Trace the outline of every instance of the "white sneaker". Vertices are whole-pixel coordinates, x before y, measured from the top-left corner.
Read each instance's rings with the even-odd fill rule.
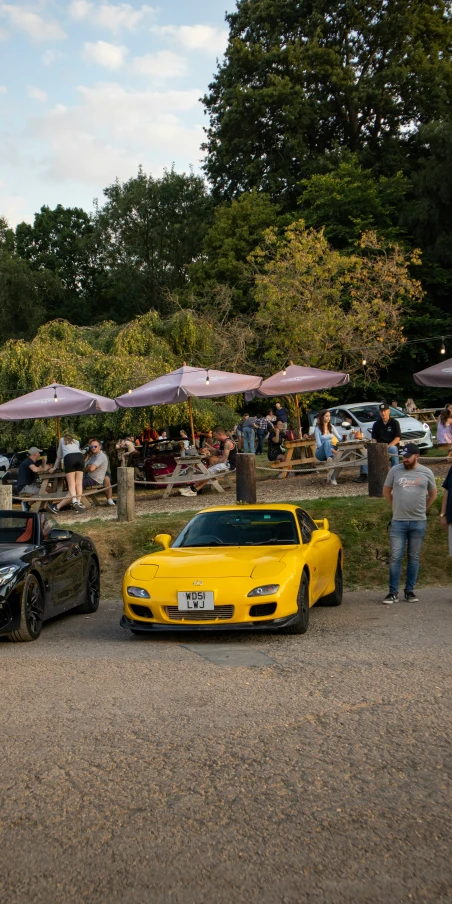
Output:
[[[110,499],[107,500],[107,504],[111,506],[115,506],[116,504],[114,500],[110,498]]]
[[[197,493],[193,491],[189,488],[185,488],[187,489],[180,489],[180,494],[184,496],[189,496],[193,497],[197,496]]]
[[[330,485],[333,486],[337,486],[337,482],[335,478],[331,478],[329,481]]]

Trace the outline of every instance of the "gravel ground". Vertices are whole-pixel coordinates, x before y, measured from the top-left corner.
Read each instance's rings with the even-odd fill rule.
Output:
[[[120,603],[108,600],[94,616],[70,615],[47,624],[38,643],[17,645],[0,642],[2,702],[1,867],[0,900],[12,904],[248,904],[432,904],[452,901],[451,838],[451,721],[450,717],[452,616],[451,588],[423,589],[421,603],[383,607],[376,592],[348,594],[340,609],[313,608],[309,632],[303,637],[239,634],[135,637],[119,628]]]
[[[285,479],[272,478],[258,479],[257,486],[258,502],[287,502],[303,500],[349,496],[365,496],[368,492],[367,483],[357,483],[356,478],[359,474],[359,468],[344,470],[339,478],[338,487],[331,487],[324,476],[312,474],[308,477],[291,476]],[[228,504],[235,501],[235,487],[230,488],[221,496],[209,488],[196,499],[175,494],[164,500],[162,491],[151,489],[147,491],[137,487],[136,514],[140,515],[158,512],[165,513],[189,511],[199,508],[205,508],[222,504]],[[68,510],[61,518],[66,523],[86,521],[98,516],[106,520],[116,519],[116,510],[106,505],[92,510],[86,514],[75,516],[73,512]],[[450,463],[429,465],[427,458],[422,461],[436,473],[434,474],[443,478],[450,467]]]

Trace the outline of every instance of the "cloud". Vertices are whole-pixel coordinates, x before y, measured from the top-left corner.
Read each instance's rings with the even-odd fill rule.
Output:
[[[116,70],[122,67],[124,63],[126,54],[128,53],[128,48],[123,45],[116,45],[102,41],[98,41],[95,43],[84,43],[83,56],[86,62],[91,62],[110,70]]]
[[[154,15],[154,9],[146,3],[137,8],[128,3],[100,3],[96,4],[85,0],[73,0],[69,6],[69,14],[74,21],[87,21],[93,24],[117,33],[124,29],[133,32],[144,19]]]
[[[196,51],[200,51],[204,53],[216,55],[223,55],[228,42],[228,30],[205,25],[199,24],[192,26],[152,26],[150,30],[152,33],[163,36],[167,36],[175,41],[184,50],[192,52]]]
[[[52,49],[47,49],[42,55],[42,61],[45,66],[50,66],[59,59],[63,57],[62,51],[56,51]]]
[[[24,210],[26,206],[26,198],[19,194],[3,195],[2,191],[4,184],[0,182],[0,216],[5,217],[10,227],[13,228],[24,218]]]
[[[168,79],[185,75],[187,71],[187,66],[184,58],[170,51],[160,51],[155,54],[148,54],[134,59],[131,65],[132,70],[136,73],[153,79],[162,82]]]
[[[201,155],[200,146],[203,139],[202,125],[186,121],[198,107],[199,89],[183,91],[131,91],[116,83],[106,82],[91,87],[79,86],[80,105],[71,108],[59,105],[42,116],[33,118],[30,138],[44,148],[40,166],[40,178],[55,182],[75,181],[99,187],[116,178],[128,179],[140,163],[154,174],[161,173],[175,158],[186,169],[190,163],[197,165]]]
[[[27,92],[29,97],[38,101],[41,103],[45,103],[47,100],[47,93],[39,88],[34,86],[28,86]]]
[[[54,20],[47,20],[38,14],[28,9],[22,7],[0,2],[0,14],[8,18],[10,25],[24,32],[34,41],[51,41],[60,40],[66,38],[66,34],[60,24]]]
[[[3,85],[0,85],[0,95],[5,95],[7,92],[7,87]]]

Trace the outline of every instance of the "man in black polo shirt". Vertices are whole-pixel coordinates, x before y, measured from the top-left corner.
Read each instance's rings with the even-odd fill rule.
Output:
[[[399,447],[401,436],[400,424],[397,419],[390,416],[390,407],[386,402],[382,402],[379,406],[379,412],[380,416],[373,425],[372,430],[372,443],[386,443],[388,446],[388,451],[391,457],[391,468],[399,464]]]

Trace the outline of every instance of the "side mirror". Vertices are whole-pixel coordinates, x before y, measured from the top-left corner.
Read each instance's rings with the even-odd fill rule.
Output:
[[[330,533],[328,529],[320,529],[312,533],[311,540],[315,543],[320,543],[325,541],[330,538]]]
[[[54,529],[51,530],[47,538],[46,539],[51,541],[64,540],[70,539],[72,536],[72,532],[68,530],[60,529]]]
[[[172,539],[171,535],[167,534],[159,534],[154,537],[154,543],[161,545],[165,549],[169,549]]]

